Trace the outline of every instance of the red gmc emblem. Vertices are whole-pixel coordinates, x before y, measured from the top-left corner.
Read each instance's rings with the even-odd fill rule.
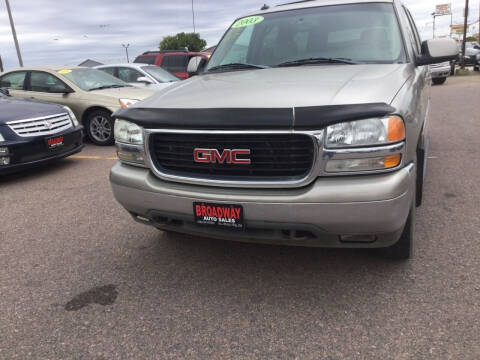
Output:
[[[200,163],[215,163],[238,164],[251,164],[251,159],[243,157],[238,157],[244,155],[250,155],[251,152],[250,149],[224,149],[221,153],[218,149],[194,148],[194,161]]]

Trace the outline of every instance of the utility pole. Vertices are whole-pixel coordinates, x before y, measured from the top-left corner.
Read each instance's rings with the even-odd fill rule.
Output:
[[[130,45],[131,44],[124,45],[126,44],[122,44],[122,47],[126,48],[125,49],[127,61],[128,64],[129,62],[128,48]]]
[[[23,62],[17,37],[15,28],[11,11],[9,0],[5,0],[6,4],[6,6],[10,22],[12,33],[14,40],[15,45],[19,63],[20,67],[23,67]]]
[[[435,12],[433,14],[432,12],[433,20],[433,39],[435,38],[435,34],[436,20],[436,16],[437,16]]]
[[[466,44],[467,30],[468,20],[469,4],[469,0],[465,0],[465,4],[464,23],[463,37],[462,46],[461,67],[463,70],[465,67],[465,54]]]
[[[192,16],[193,27],[193,31],[194,33],[196,32],[195,25],[195,21],[194,6],[193,0],[191,0]]]

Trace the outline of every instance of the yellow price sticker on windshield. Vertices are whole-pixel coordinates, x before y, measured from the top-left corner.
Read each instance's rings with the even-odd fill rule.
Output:
[[[261,16],[251,16],[239,20],[235,22],[232,26],[232,28],[237,28],[249,26],[254,25],[263,21],[265,17]]]
[[[61,74],[67,74],[72,72],[72,70],[68,69],[62,69],[64,70],[59,70],[58,73]]]

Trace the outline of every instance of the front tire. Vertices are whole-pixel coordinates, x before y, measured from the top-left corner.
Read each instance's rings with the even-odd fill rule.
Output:
[[[441,84],[445,83],[445,82],[447,78],[445,77],[441,77],[443,78],[433,78],[432,80],[433,84],[437,85],[441,85]]]
[[[110,113],[106,110],[95,110],[88,115],[85,126],[87,135],[91,141],[95,144],[103,146],[110,145],[114,144],[114,122],[112,118]]]

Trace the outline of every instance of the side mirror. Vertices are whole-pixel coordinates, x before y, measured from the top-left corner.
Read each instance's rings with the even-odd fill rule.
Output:
[[[10,96],[10,93],[8,89],[4,88],[0,88],[0,92],[5,95],[8,96]]]
[[[142,76],[142,77],[137,78],[136,82],[140,83],[149,84],[153,84],[153,81],[147,77],[146,76]]]
[[[55,85],[51,87],[50,86],[49,91],[50,93],[54,93],[65,94],[72,93],[73,91],[72,89],[65,87],[67,86],[59,85]]]
[[[457,56],[459,52],[456,42],[450,38],[442,38],[438,39],[433,39],[422,42],[421,55],[416,57],[415,62],[417,66],[433,64],[447,61],[454,60]]]
[[[200,56],[195,56],[190,59],[187,68],[187,72],[189,76],[193,76],[198,74],[203,71],[207,63],[207,61],[204,57]]]

